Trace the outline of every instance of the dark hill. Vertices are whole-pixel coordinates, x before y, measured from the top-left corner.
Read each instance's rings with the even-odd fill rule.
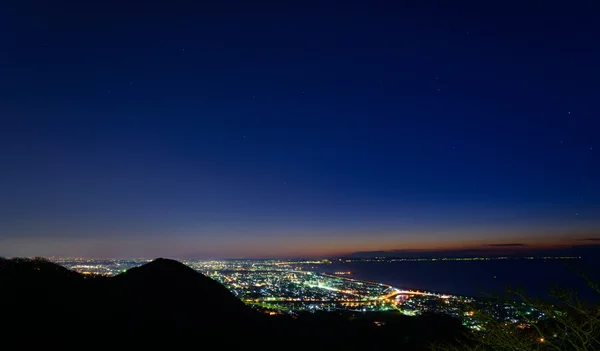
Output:
[[[159,259],[111,278],[85,276],[43,259],[1,259],[0,264],[0,296],[3,324],[3,335],[12,335],[16,345],[33,343],[31,347],[56,343],[63,346],[65,342],[76,348],[83,336],[102,335],[92,346],[102,349],[126,347],[148,347],[167,341],[172,345],[195,339],[200,342],[203,337],[229,334],[246,335],[266,316],[248,307],[217,282],[176,261]],[[34,331],[37,336],[33,339],[27,335]]]
[[[0,350],[26,350],[34,348],[104,350],[139,349],[166,349],[259,348],[264,350],[309,348],[318,350],[330,348],[351,350],[370,349],[392,346],[396,349],[413,350],[427,349],[431,341],[452,341],[463,332],[460,321],[438,316],[408,317],[392,313],[376,315],[322,313],[301,315],[296,319],[286,316],[268,316],[248,307],[217,282],[176,261],[159,259],[111,278],[95,276],[84,276],[43,259],[0,259],[0,303],[2,323]],[[378,327],[375,321],[386,321],[386,326]]]
[[[0,301],[2,308],[2,317],[11,319],[16,322],[23,320],[27,320],[33,316],[42,315],[52,318],[56,316],[65,315],[71,312],[68,307],[75,301],[86,285],[84,276],[44,259],[28,259],[16,258],[10,260],[0,259]]]
[[[247,320],[262,316],[238,299],[222,285],[187,266],[177,261],[160,258],[142,266],[131,269],[111,279],[110,284],[110,292],[123,308],[120,312],[121,316],[139,324],[140,320],[154,323],[158,321],[168,321],[171,326],[178,325],[182,327],[202,324],[202,328],[214,330],[220,324],[226,322],[230,324],[247,324]]]
[[[8,259],[0,258],[0,278],[5,279],[20,279],[24,282],[34,283],[43,281],[47,279],[56,280],[60,280],[82,278],[80,274],[67,269],[64,267],[51,262],[43,258],[33,258],[35,259],[20,258]]]

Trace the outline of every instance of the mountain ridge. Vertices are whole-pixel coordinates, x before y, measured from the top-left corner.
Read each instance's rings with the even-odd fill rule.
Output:
[[[19,350],[43,347],[97,350],[139,348],[187,349],[192,345],[202,348],[211,348],[215,341],[224,347],[245,347],[255,344],[266,350],[294,347],[344,348],[350,350],[400,344],[407,350],[427,349],[429,343],[438,339],[453,340],[464,331],[459,321],[446,317],[408,317],[396,314],[380,314],[376,320],[389,319],[387,326],[379,327],[373,323],[373,316],[338,313],[322,313],[301,315],[296,319],[286,316],[270,316],[250,308],[219,283],[175,260],[159,259],[112,277],[85,276],[43,259],[0,259],[0,302],[2,310],[3,340],[0,350]]]

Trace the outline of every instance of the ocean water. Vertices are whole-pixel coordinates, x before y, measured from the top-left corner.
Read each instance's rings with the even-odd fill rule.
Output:
[[[596,300],[600,299],[600,294],[593,292],[585,281],[576,272],[585,271],[587,275],[597,280],[600,276],[598,272],[600,260],[595,261],[583,260],[492,260],[488,261],[434,261],[390,262],[386,263],[372,262],[334,263],[330,265],[313,267],[313,271],[324,272],[347,271],[351,272],[349,277],[388,284],[398,288],[416,289],[437,292],[480,297],[491,294],[495,296],[502,295],[508,287],[523,289],[531,297],[547,298],[549,288],[553,286],[567,287],[580,293],[583,298]]]

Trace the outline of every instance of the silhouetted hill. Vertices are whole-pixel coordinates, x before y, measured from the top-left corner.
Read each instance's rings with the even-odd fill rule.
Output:
[[[93,346],[103,349],[124,346],[145,347],[168,341],[172,344],[193,338],[201,342],[202,337],[225,333],[246,334],[264,316],[248,307],[220,284],[174,260],[159,259],[140,267],[132,269],[113,278],[84,276],[43,259],[3,259],[0,263],[0,300],[3,306],[2,317],[4,321],[11,321],[5,330],[8,335],[18,336],[15,342],[48,344],[54,342],[63,345],[66,340],[76,346],[83,335],[102,335]],[[36,339],[28,338],[28,334],[33,332],[35,328]]]
[[[2,279],[21,279],[25,281],[25,277],[31,282],[38,282],[46,279],[50,279],[54,280],[59,279],[68,279],[81,278],[81,275],[49,261],[43,258],[25,259],[27,258],[16,258],[8,260],[0,257],[0,272]]]
[[[224,286],[181,263],[173,260],[163,259],[157,259],[145,265],[131,269],[111,279],[109,284],[114,300],[118,299],[123,308],[120,312],[121,316],[139,324],[142,321],[152,323],[160,321],[168,321],[169,325],[183,327],[202,325],[205,330],[209,329],[214,332],[214,328],[220,328],[219,324],[226,322],[230,324],[246,325],[251,318],[263,317],[238,299]]]
[[[180,301],[184,300],[211,301],[205,309],[246,313],[251,309],[232,294],[222,285],[187,266],[177,261],[160,258],[142,266],[133,268],[112,278],[112,282],[119,291],[124,293],[128,292],[140,296],[151,298],[171,297]]]
[[[461,335],[463,331],[460,321],[440,316],[409,317],[391,313],[377,314],[333,313],[302,314],[296,319],[286,316],[270,316],[250,308],[238,299],[219,283],[176,261],[159,259],[111,278],[96,276],[84,276],[43,259],[0,259],[0,301],[2,309],[2,339],[0,350],[20,350],[37,348],[102,350],[151,348],[177,349],[238,348],[285,349],[310,348],[314,349],[343,348],[349,350],[390,346],[407,350],[427,349],[429,342],[443,340],[450,341]]]

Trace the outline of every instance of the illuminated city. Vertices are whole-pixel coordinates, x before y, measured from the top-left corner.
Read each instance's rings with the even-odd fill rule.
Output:
[[[386,284],[353,279],[350,271],[333,271],[329,273],[320,273],[310,270],[317,265],[321,266],[331,264],[330,260],[314,261],[247,260],[185,260],[183,263],[226,286],[234,295],[251,306],[271,314],[293,314],[302,312],[331,311],[373,312],[378,311],[397,311],[403,314],[413,316],[428,312],[447,314],[463,320],[463,324],[474,329],[482,328],[474,317],[474,309],[484,311],[502,321],[525,326],[532,320],[543,319],[543,315],[523,304],[523,308],[517,311],[514,306],[487,302],[469,297],[397,288]],[[116,260],[64,259],[55,259],[54,261],[68,268],[86,275],[91,274],[113,276],[150,261],[146,259]]]

